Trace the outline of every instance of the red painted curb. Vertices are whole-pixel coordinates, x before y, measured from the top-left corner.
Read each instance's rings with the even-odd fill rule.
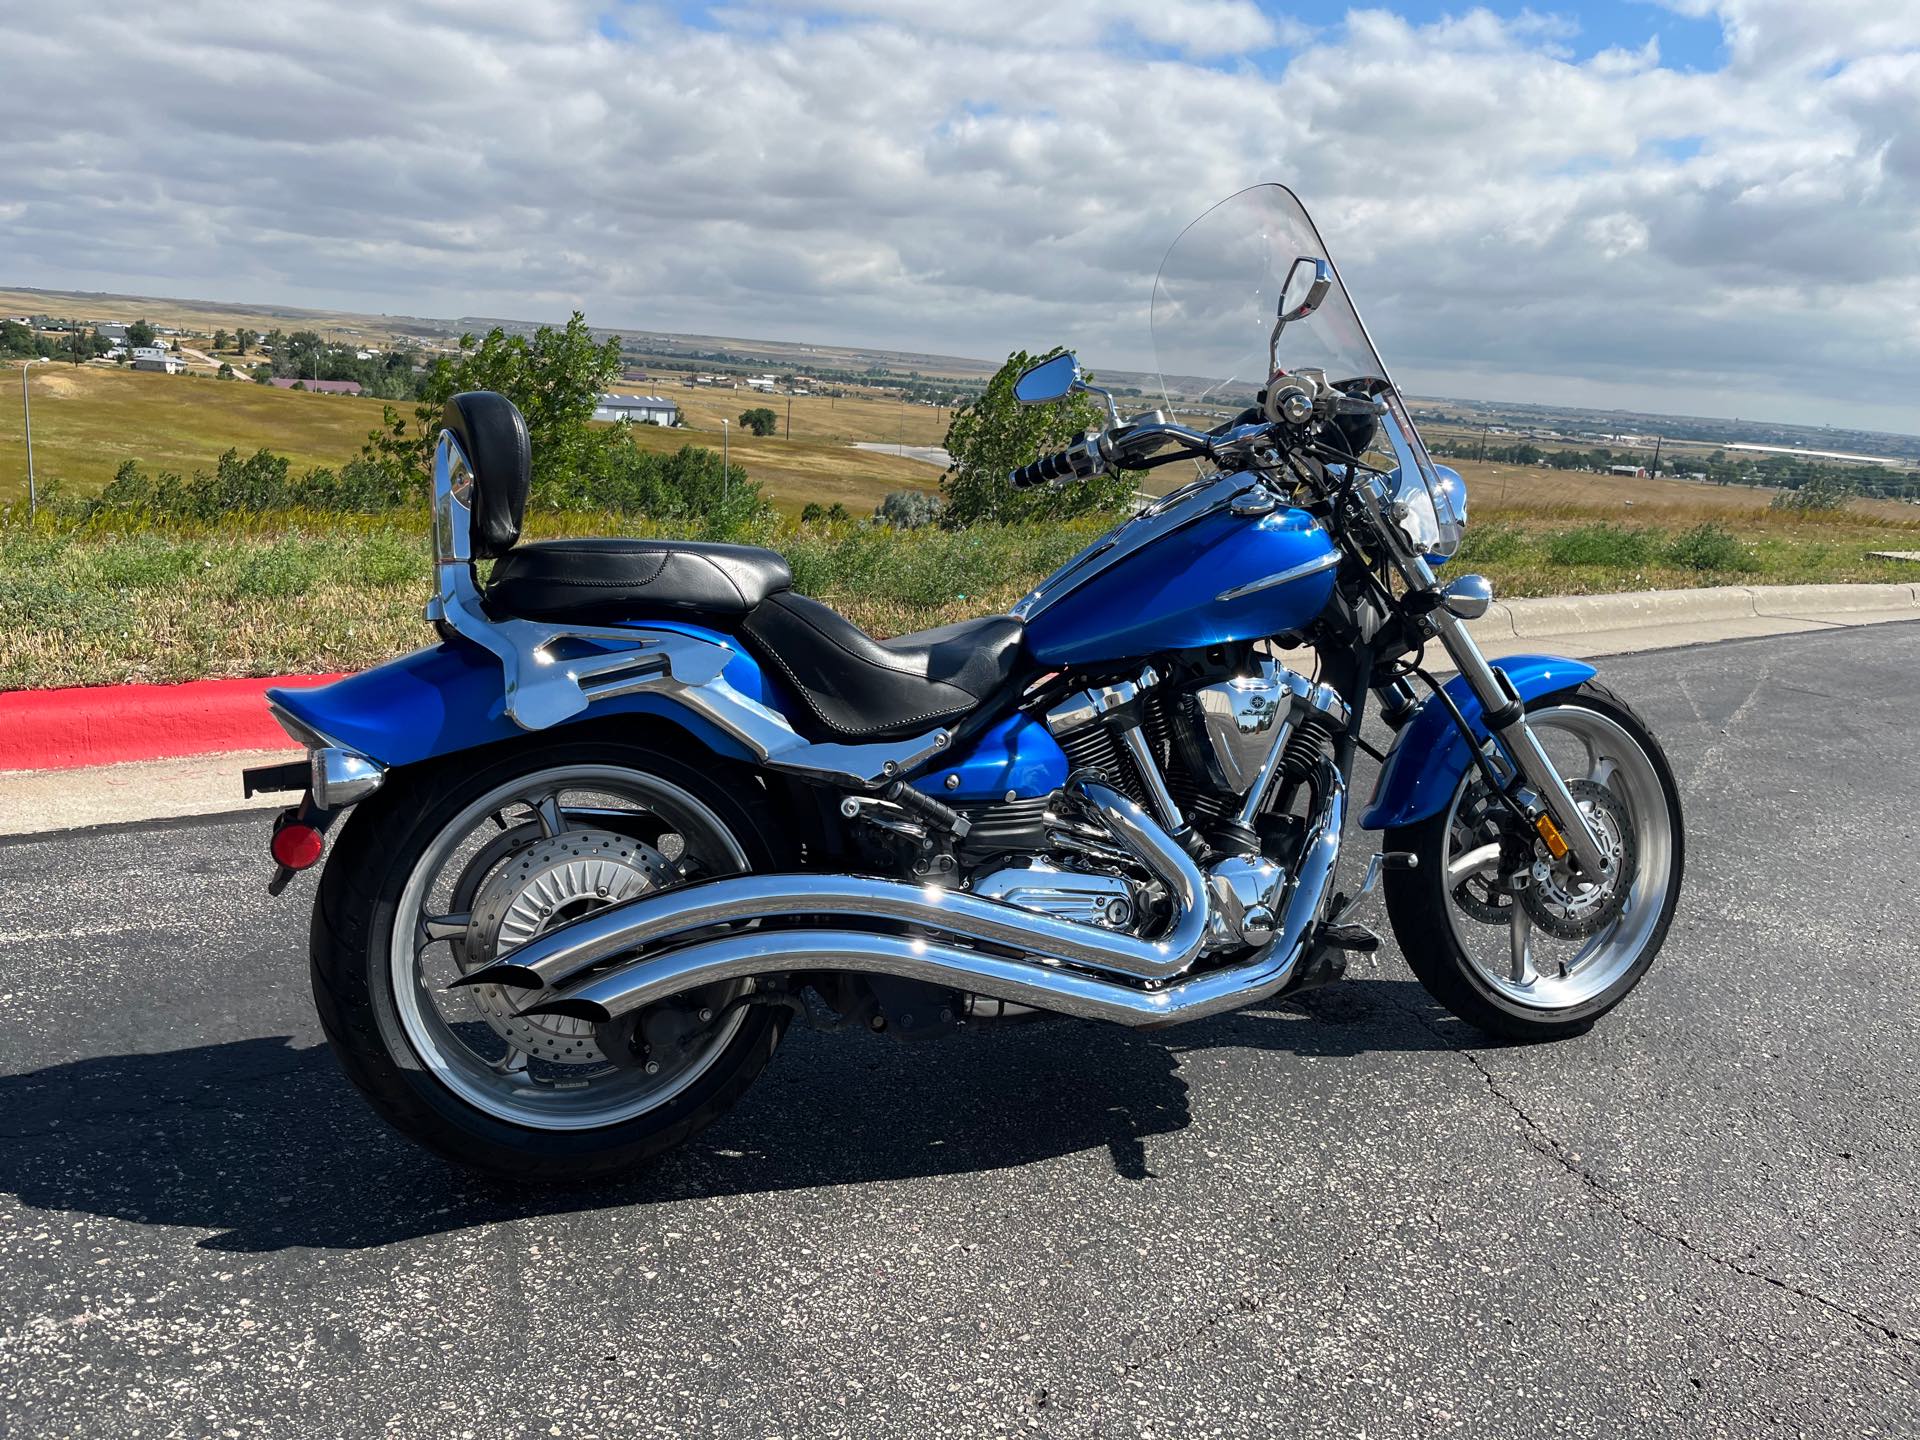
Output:
[[[336,674],[207,680],[170,685],[134,685],[0,692],[0,771],[61,769],[237,750],[298,748],[271,717],[262,695],[269,688],[314,686],[339,678]]]

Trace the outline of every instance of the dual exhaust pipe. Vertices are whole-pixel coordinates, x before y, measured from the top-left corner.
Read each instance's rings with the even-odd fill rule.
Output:
[[[454,985],[492,984],[534,992],[520,1013],[562,1015],[602,1024],[696,987],[782,971],[840,971],[885,974],[1061,1014],[1140,1027],[1165,1026],[1228,1011],[1268,998],[1287,984],[1327,906],[1344,823],[1345,787],[1335,768],[1323,760],[1313,813],[1273,940],[1248,960],[1182,980],[1204,949],[1211,915],[1206,880],[1187,853],[1133,801],[1102,783],[1084,780],[1077,787],[1115,839],[1165,885],[1176,913],[1165,934],[1148,941],[956,891],[890,880],[827,874],[744,875],[636,898],[539,936]],[[700,939],[698,932],[750,923],[751,928]],[[896,933],[902,923],[925,933]],[[826,924],[795,925],[801,917]]]

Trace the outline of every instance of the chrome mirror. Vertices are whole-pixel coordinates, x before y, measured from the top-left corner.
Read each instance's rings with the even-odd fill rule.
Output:
[[[1029,405],[1053,403],[1064,399],[1075,392],[1082,382],[1082,372],[1076,357],[1069,351],[1032,365],[1014,383],[1014,396],[1019,403]]]
[[[1300,256],[1293,262],[1281,287],[1269,349],[1269,374],[1277,369],[1278,342],[1287,324],[1308,318],[1320,307],[1333,284],[1333,272],[1326,259],[1310,256]]]

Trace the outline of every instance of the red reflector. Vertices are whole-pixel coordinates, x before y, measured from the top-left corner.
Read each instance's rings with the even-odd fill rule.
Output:
[[[270,852],[275,861],[290,870],[304,870],[319,861],[325,839],[320,831],[310,826],[298,823],[290,823],[275,831],[270,843]]]

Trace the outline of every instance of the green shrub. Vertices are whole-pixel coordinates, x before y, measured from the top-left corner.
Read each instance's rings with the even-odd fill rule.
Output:
[[[386,587],[428,583],[430,565],[428,549],[419,536],[386,529],[362,537],[351,553],[347,572],[352,579],[369,586]]]
[[[1563,532],[1551,538],[1547,546],[1547,558],[1552,564],[1562,566],[1603,566],[1628,567],[1645,565],[1654,555],[1657,548],[1657,536],[1651,532],[1637,529],[1594,524]]]
[[[1673,566],[1700,571],[1746,572],[1756,568],[1749,550],[1732,532],[1713,522],[1705,522],[1679,535],[1667,546],[1663,558]]]
[[[137,534],[117,538],[90,554],[92,575],[98,584],[114,589],[154,589],[176,583],[202,569],[203,561],[199,547],[166,540],[152,534]]]

